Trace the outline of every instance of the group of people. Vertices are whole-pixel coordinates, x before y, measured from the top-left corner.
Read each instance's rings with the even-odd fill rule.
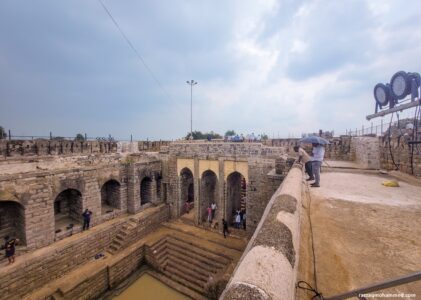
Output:
[[[244,209],[240,209],[242,210],[237,210],[235,214],[235,219],[234,217],[235,222],[234,223],[235,227],[239,229],[241,226],[242,224],[243,229],[246,230],[246,214]]]
[[[322,144],[318,144],[312,143],[312,155],[310,156],[304,149],[299,146],[294,146],[294,151],[298,153],[298,162],[304,163],[305,167],[305,171],[308,175],[307,181],[313,181],[315,182],[309,185],[312,187],[320,187],[320,172],[325,153],[325,149]]]
[[[245,136],[242,134],[238,135],[238,134],[231,136],[225,136],[224,141],[227,142],[260,142],[262,138],[260,134],[256,136],[255,135],[254,133],[250,133],[252,134],[248,134]]]

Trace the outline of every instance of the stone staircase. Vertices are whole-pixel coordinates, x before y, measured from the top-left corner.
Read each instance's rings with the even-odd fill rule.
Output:
[[[199,294],[204,295],[208,282],[211,278],[215,279],[220,276],[231,263],[232,259],[227,255],[205,247],[200,244],[200,241],[195,241],[192,239],[187,239],[182,236],[172,234],[163,238],[151,246],[147,246],[145,252],[147,262],[157,270],[161,272],[172,280],[190,289]]]
[[[130,237],[137,225],[137,220],[134,218],[130,218],[126,223],[122,225],[122,227],[116,235],[116,236],[110,245],[107,250],[110,254],[115,254],[125,246],[127,245],[130,240]]]

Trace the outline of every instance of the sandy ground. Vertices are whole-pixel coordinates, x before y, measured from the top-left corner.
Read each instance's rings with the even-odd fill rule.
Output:
[[[303,199],[302,229],[299,274],[298,279],[307,281],[315,286],[312,268],[311,238],[308,219],[309,199],[312,201],[311,212],[316,260],[317,285],[319,290],[326,296],[330,296],[381,281],[401,276],[421,270],[421,187],[402,182],[398,188],[383,187],[381,183],[391,178],[380,176],[334,172],[322,174],[321,188],[307,188]],[[417,297],[408,299],[421,299],[421,281],[389,289],[380,292],[392,292],[415,293]],[[310,299],[310,294],[299,293],[297,299]],[[380,297],[371,299],[389,299]]]

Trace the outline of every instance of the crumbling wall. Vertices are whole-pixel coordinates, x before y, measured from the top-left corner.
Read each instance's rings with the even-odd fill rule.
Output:
[[[9,157],[35,156],[54,155],[65,155],[97,153],[117,153],[117,142],[95,141],[86,141],[86,142],[67,140],[0,140],[0,159],[5,159]]]

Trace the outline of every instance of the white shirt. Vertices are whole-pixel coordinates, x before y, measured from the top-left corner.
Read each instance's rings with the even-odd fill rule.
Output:
[[[213,203],[212,205],[211,203],[211,208],[212,210],[216,210],[217,207],[215,203]]]
[[[306,163],[311,160],[311,158],[305,150],[301,148],[299,148],[298,153],[299,157],[301,157],[302,162],[305,163]]]
[[[313,152],[312,150],[313,156],[312,161],[323,161],[325,150],[323,146],[319,145],[319,146],[313,148]]]

